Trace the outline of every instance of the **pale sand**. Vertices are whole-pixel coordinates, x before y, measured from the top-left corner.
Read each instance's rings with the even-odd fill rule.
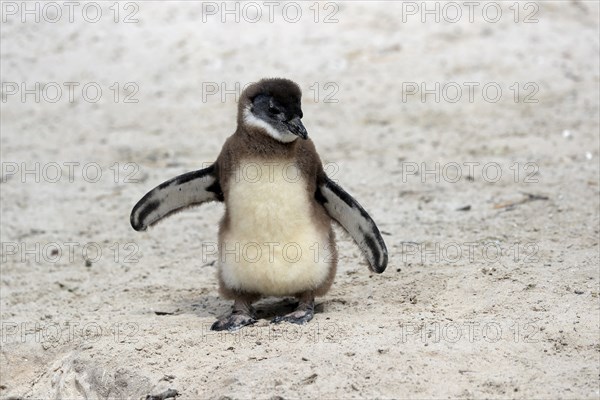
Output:
[[[538,23],[516,23],[508,1],[498,24],[484,21],[480,5],[471,24],[465,14],[459,23],[421,23],[416,15],[403,22],[401,3],[344,2],[336,16],[338,23],[315,23],[308,3],[298,24],[287,23],[278,11],[274,23],[221,23],[215,15],[202,22],[202,3],[139,3],[138,24],[115,23],[107,1],[100,23],[87,23],[76,8],[74,23],[20,23],[14,16],[2,23],[2,82],[49,83],[79,82],[72,105],[66,93],[55,103],[11,96],[2,105],[1,153],[5,178],[13,162],[31,169],[36,161],[47,179],[54,177],[51,161],[62,165],[63,177],[57,184],[16,173],[1,184],[3,258],[1,275],[2,335],[0,398],[139,398],[173,387],[186,399],[230,397],[235,398],[599,398],[599,59],[598,4],[590,1],[539,2]],[[213,251],[223,205],[213,204],[178,214],[146,233],[133,232],[128,220],[131,207],[147,191],[164,180],[211,162],[235,127],[235,96],[202,98],[203,83],[244,84],[266,76],[285,76],[298,82],[304,91],[304,122],[330,172],[368,210],[385,233],[391,263],[383,275],[370,274],[357,247],[338,229],[340,260],[336,282],[327,296],[318,300],[318,313],[308,326],[270,325],[267,318],[237,334],[208,333],[210,324],[231,305],[218,297]],[[465,90],[459,103],[403,95],[403,83],[456,83]],[[103,98],[94,105],[81,98],[81,87],[95,81],[103,90]],[[482,98],[481,87],[495,81],[503,88],[502,98],[494,104]],[[86,242],[100,245],[104,253],[87,268],[81,250]],[[290,309],[274,298],[261,303],[266,317]],[[126,82],[138,83],[137,104],[122,104]],[[138,164],[140,183],[125,183],[127,162]],[[441,166],[439,174],[408,174],[422,163]],[[537,103],[523,103],[529,81],[538,85]],[[84,165],[89,179],[94,177],[94,162],[103,167],[101,180],[93,184],[82,177]],[[20,250],[40,248],[36,255],[10,255],[14,242]],[[549,198],[502,207],[525,198],[525,192]],[[479,82],[472,104],[468,101],[467,82]],[[118,104],[110,87],[117,81],[121,89]],[[520,85],[520,102],[514,102],[512,84]],[[68,180],[68,162],[75,162],[73,183]],[[455,163],[462,165],[462,176],[454,184]],[[472,181],[467,180],[469,162],[476,162]],[[79,243],[70,261],[67,242]],[[49,242],[58,244],[64,252],[53,255]],[[495,166],[500,164],[502,177],[494,184]],[[113,163],[119,163],[118,183],[114,183]],[[454,96],[453,84],[446,86],[446,99]],[[520,8],[520,20],[534,10]],[[337,103],[323,102],[334,91]],[[315,103],[315,81],[321,90]],[[332,11],[321,8],[320,19]],[[132,10],[121,10],[120,20]]]

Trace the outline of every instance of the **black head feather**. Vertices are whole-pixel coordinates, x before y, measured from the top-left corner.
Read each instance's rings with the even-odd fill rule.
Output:
[[[291,80],[280,78],[270,78],[261,80],[245,89],[241,96],[238,112],[238,125],[247,127],[252,126],[255,130],[258,126],[258,132],[264,133],[281,142],[290,143],[298,138],[307,139],[308,135],[306,129],[301,121],[303,114],[301,107],[301,91],[298,85]]]
[[[238,113],[239,117],[241,116],[244,108],[252,104],[257,97],[262,95],[272,97],[275,101],[285,112],[287,118],[290,119],[295,116],[302,118],[303,114],[301,108],[301,89],[296,83],[288,79],[282,78],[265,78],[247,87],[241,95]]]

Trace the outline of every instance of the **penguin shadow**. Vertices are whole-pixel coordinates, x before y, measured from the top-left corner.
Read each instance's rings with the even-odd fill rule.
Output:
[[[165,315],[192,314],[201,318],[218,318],[231,312],[233,301],[225,300],[215,295],[207,295],[200,298],[195,298],[180,302],[173,305],[174,312],[157,313],[157,315]],[[278,316],[282,316],[291,313],[298,307],[299,303],[297,299],[293,298],[264,298],[253,304],[256,314],[256,318],[270,320]],[[315,314],[324,312],[324,303],[315,303]]]
[[[268,298],[259,301],[253,305],[256,312],[256,319],[266,319],[270,320],[278,316],[284,315],[293,312],[300,302],[292,298],[285,298],[281,299],[273,298]]]

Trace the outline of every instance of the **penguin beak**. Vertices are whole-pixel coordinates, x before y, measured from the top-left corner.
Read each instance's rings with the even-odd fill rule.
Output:
[[[302,123],[299,117],[295,117],[290,120],[286,122],[286,124],[290,132],[305,140],[308,138],[308,134],[306,129]]]

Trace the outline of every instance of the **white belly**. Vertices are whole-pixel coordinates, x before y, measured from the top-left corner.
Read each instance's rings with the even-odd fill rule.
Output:
[[[229,288],[276,296],[291,295],[316,288],[327,279],[331,262],[328,246],[328,232],[319,231],[312,220],[310,203],[311,198],[306,190],[306,183],[300,176],[295,165],[284,162],[266,164],[264,161],[248,162],[241,165],[237,172],[229,181],[229,192],[226,206],[230,221],[228,231],[223,233],[219,247],[221,275],[224,284]]]

